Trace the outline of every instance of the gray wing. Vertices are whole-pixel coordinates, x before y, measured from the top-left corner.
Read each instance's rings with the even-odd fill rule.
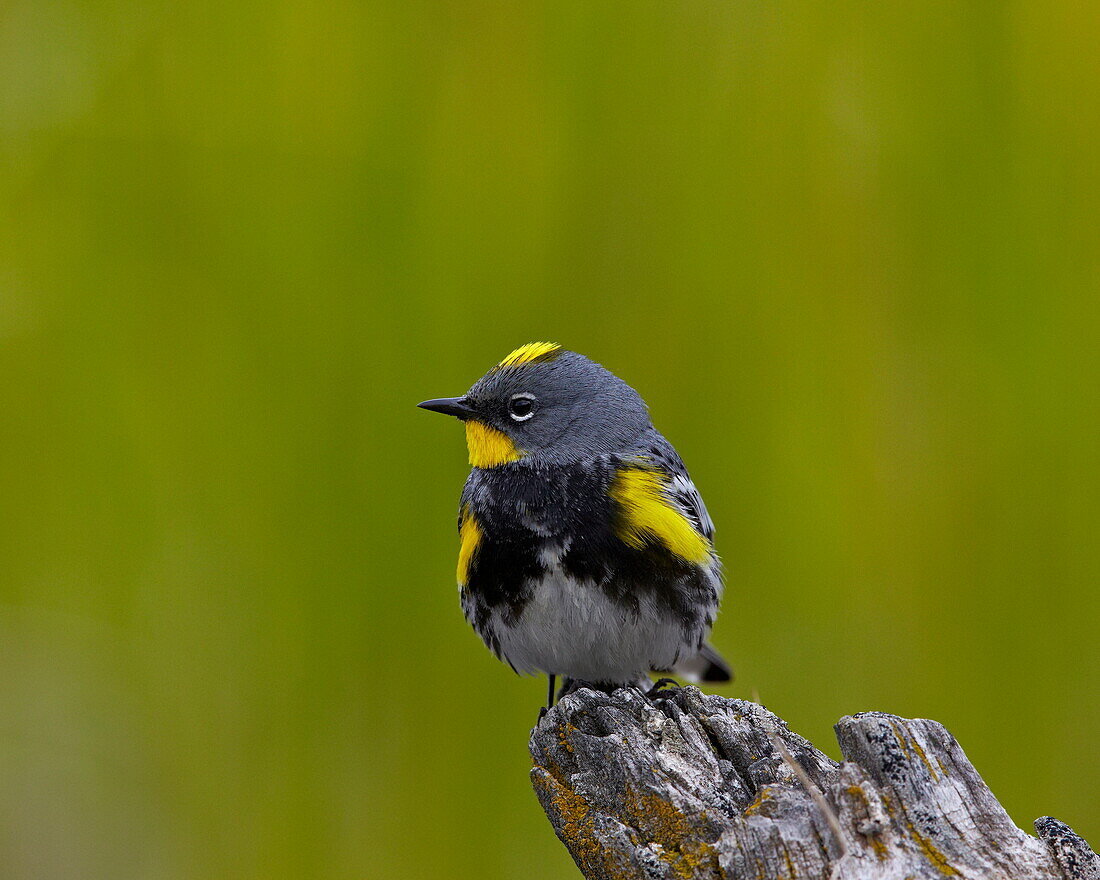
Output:
[[[673,475],[669,488],[669,496],[676,505],[688,518],[702,535],[713,544],[715,528],[701,496],[691,479],[686,473]]]
[[[666,491],[669,499],[710,543],[713,551],[714,525],[701,496],[681,459],[669,442],[654,430],[652,435],[647,438],[648,446],[643,455],[666,472],[669,479]],[[676,674],[693,682],[727,682],[732,680],[733,674],[728,664],[710,644],[703,642],[697,653],[682,660],[671,670]],[[721,564],[717,555],[713,555],[709,568],[711,583],[714,589],[713,604],[707,618],[707,631],[713,622],[722,590]]]
[[[648,447],[644,453],[644,457],[649,458],[669,474],[669,481],[667,492],[669,498],[707,540],[713,543],[715,528],[701,495],[691,479],[683,462],[672,446],[664,437],[654,430],[648,438]]]

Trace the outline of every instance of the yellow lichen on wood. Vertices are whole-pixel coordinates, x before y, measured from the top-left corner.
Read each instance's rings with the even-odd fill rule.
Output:
[[[581,796],[561,783],[550,774],[537,772],[532,774],[533,785],[546,793],[552,811],[557,814],[554,824],[564,842],[585,874],[596,873],[625,880],[633,876],[631,868],[614,849],[602,846],[596,835],[588,804]]]
[[[888,856],[888,848],[876,833],[865,833],[861,835],[867,840],[879,861],[885,861]],[[866,792],[862,786],[857,784],[848,785],[846,790],[849,796],[859,801],[870,816],[871,804]]]
[[[910,821],[907,826],[913,838],[929,862],[945,876],[962,876],[960,872],[949,863],[946,857],[935,845],[930,839],[918,832]]]
[[[895,722],[891,721],[891,727],[899,744],[908,758],[910,750],[910,748],[904,735]]]
[[[923,748],[915,736],[911,741],[911,745],[928,769],[934,782],[938,778],[936,770],[929,760]]]
[[[928,769],[934,782],[937,778],[936,770],[932,765],[919,741],[915,736],[910,739],[906,737],[904,733],[895,722],[890,723],[896,738],[908,758],[914,753],[919,757]],[[937,756],[937,761],[942,769],[943,765]]]
[[[570,738],[572,734],[577,733],[577,728],[569,722],[563,722],[557,726],[558,739],[559,743],[566,752],[572,754],[574,750],[574,748]]]
[[[684,880],[716,873],[718,868],[717,855],[712,845],[700,839],[701,829],[692,826],[683,814],[668,802],[652,794],[638,794],[628,789],[625,805],[624,818],[644,836],[661,847],[660,859],[670,866],[675,876]]]
[[[764,802],[772,796],[769,790],[761,788],[756,797],[744,810],[744,815],[751,815],[757,812],[763,806]]]

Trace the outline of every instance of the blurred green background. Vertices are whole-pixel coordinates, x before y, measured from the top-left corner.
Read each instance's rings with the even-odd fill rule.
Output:
[[[454,584],[456,499],[467,469],[460,427],[413,408],[419,399],[459,393],[509,350],[531,339],[553,339],[601,361],[637,387],[691,468],[715,519],[730,586],[714,639],[738,669],[731,696],[753,693],[836,757],[831,724],[844,713],[875,709],[939,719],[950,727],[1019,825],[1050,812],[1100,843],[1098,657],[1100,482],[1100,162],[1100,6],[1080,3],[496,3],[9,0],[0,9],[0,869],[4,878],[563,878],[576,873],[528,790],[526,740],[545,687],[496,663],[461,619]]]

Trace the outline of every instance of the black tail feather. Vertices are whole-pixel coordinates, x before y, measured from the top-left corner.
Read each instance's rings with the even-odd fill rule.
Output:
[[[729,682],[733,680],[733,671],[727,662],[709,643],[705,643],[699,655],[706,665],[700,677],[703,682],[718,683]]]
[[[726,683],[733,680],[733,672],[729,665],[713,646],[705,642],[700,651],[695,655],[676,664],[671,671],[675,674],[690,681],[700,683]]]

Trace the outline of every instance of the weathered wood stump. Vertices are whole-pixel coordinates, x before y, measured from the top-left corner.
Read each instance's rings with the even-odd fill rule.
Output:
[[[837,764],[759,704],[707,695],[691,687],[671,690],[651,699],[629,687],[610,695],[584,688],[562,699],[533,730],[530,743],[534,789],[555,830],[588,880],[643,878],[647,880],[839,878],[843,880],[941,880],[946,877],[1016,880],[1100,880],[1100,858],[1067,825],[1048,817],[1037,820],[1038,839],[1016,828],[949,732],[938,722],[868,712],[842,718],[835,727],[845,762]]]

